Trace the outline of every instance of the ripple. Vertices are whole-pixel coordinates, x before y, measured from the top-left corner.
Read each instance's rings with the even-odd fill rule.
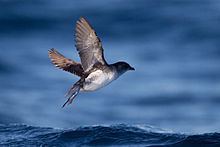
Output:
[[[117,146],[121,145],[140,146],[153,146],[164,145],[185,146],[206,144],[207,145],[213,144],[214,145],[220,145],[220,133],[213,133],[197,135],[187,135],[168,132],[145,125],[127,125],[123,124],[115,125],[101,125],[80,127],[76,129],[60,129],[48,128],[29,126],[21,124],[12,124],[10,125],[0,125],[0,145],[19,146],[23,145],[24,146],[37,145],[46,146],[70,146],[77,145],[75,146],[88,145],[105,145]]]

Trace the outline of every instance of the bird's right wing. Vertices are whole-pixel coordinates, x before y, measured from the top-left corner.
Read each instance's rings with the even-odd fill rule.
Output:
[[[67,58],[54,49],[52,47],[52,49],[48,51],[49,58],[50,58],[52,63],[57,67],[65,71],[67,71],[76,75],[82,77],[84,73],[84,71],[81,64],[76,62],[72,60]]]

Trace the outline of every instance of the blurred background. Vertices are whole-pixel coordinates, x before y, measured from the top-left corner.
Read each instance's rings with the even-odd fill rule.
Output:
[[[171,130],[175,132],[193,133],[216,132],[220,131],[220,31],[220,2],[216,0],[171,0],[167,1],[161,0],[109,0],[75,1],[69,0],[65,1],[51,0],[0,0],[0,124],[14,123],[61,128],[73,128],[86,125],[107,124],[141,124],[150,125],[167,130]],[[101,39],[105,50],[105,57],[109,64],[120,60],[125,61],[135,67],[136,71],[127,73],[103,89],[92,93],[81,93],[72,104],[62,109],[61,107],[66,100],[64,96],[68,89],[79,78],[55,68],[50,62],[47,53],[48,49],[55,48],[67,57],[80,61],[74,45],[74,31],[75,23],[80,16],[84,16],[92,25]]]

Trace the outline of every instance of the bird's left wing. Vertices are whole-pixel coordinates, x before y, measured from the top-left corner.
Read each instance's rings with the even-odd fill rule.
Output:
[[[81,64],[76,62],[72,60],[67,58],[54,49],[52,49],[48,51],[49,58],[50,58],[52,63],[57,67],[65,71],[67,71],[76,75],[82,77],[84,73],[84,71]]]
[[[82,66],[85,72],[89,71],[93,66],[94,64],[98,63],[103,65],[107,64],[104,58],[103,50],[102,45],[100,40],[96,34],[94,30],[85,18],[80,18],[77,22],[75,31],[76,48],[80,56]]]

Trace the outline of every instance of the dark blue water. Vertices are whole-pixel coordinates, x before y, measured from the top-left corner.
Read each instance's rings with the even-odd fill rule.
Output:
[[[102,126],[92,126],[82,127],[75,129],[69,129],[63,130],[59,129],[47,128],[36,127],[24,125],[2,125],[0,128],[0,146],[7,146],[177,146],[201,146],[201,144],[204,146],[220,146],[220,133],[213,133],[198,135],[186,135],[170,133],[160,130],[154,129],[148,126],[132,126],[124,125]],[[13,136],[10,134],[13,133]]]
[[[39,0],[35,1],[21,0],[0,0],[0,122],[1,126],[0,143],[10,145],[22,144],[26,145],[39,144],[53,145],[58,144],[67,145],[141,145],[175,145],[219,143],[219,134],[214,132],[220,132],[220,27],[220,2],[216,0],[181,0],[140,0],[136,1],[128,0],[110,0],[77,1]],[[67,90],[78,78],[70,74],[54,68],[49,61],[47,54],[48,49],[55,48],[68,57],[80,61],[74,46],[74,37],[73,32],[76,20],[81,16],[86,17],[94,27],[103,44],[106,60],[111,63],[123,60],[135,67],[136,71],[127,73],[111,84],[97,92],[80,94],[71,105],[63,109],[61,107],[65,101],[64,96]],[[159,132],[146,126],[153,126],[165,131]],[[115,125],[117,124],[131,124],[129,125]],[[19,125],[9,125],[14,123]]]

